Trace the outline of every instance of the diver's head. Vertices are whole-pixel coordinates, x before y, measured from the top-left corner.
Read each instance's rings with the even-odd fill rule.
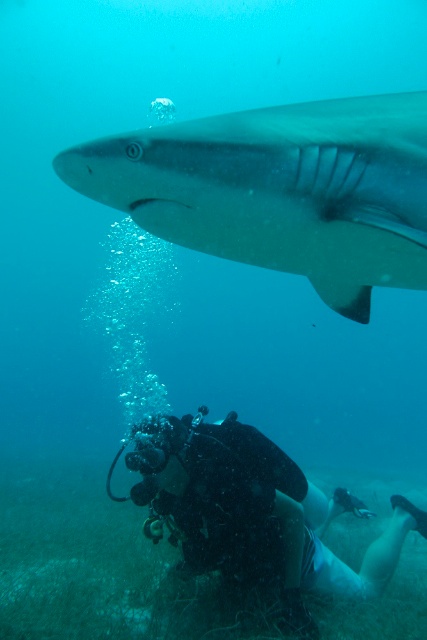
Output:
[[[138,471],[144,476],[142,481],[132,488],[131,497],[134,503],[143,507],[151,501],[162,487],[163,473],[169,464],[171,456],[177,457],[188,440],[189,428],[175,416],[157,416],[150,418],[134,428],[133,433],[135,444],[135,450],[127,454],[125,460],[127,468],[132,471]]]

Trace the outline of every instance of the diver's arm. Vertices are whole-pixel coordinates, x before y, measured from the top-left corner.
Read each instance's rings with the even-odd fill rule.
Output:
[[[304,544],[304,510],[302,505],[276,489],[276,495],[274,513],[280,520],[286,544],[284,588],[296,588],[300,586],[301,578],[301,572]]]

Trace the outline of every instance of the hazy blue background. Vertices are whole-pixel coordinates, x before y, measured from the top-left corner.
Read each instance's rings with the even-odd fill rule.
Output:
[[[0,443],[3,457],[33,456],[72,456],[76,451],[93,452],[104,469],[126,427],[117,380],[110,370],[112,353],[100,327],[97,332],[84,324],[81,308],[104,277],[108,254],[102,246],[112,223],[124,216],[75,194],[59,181],[50,167],[53,156],[66,147],[92,138],[146,126],[149,102],[160,95],[174,99],[180,120],[235,110],[336,97],[427,89],[427,3],[422,0],[282,0],[145,0],[0,0],[0,177],[1,247]],[[178,414],[194,411],[199,403],[207,403],[214,419],[235,408],[243,421],[256,424],[283,445],[303,465],[393,469],[404,475],[425,470],[426,432],[426,338],[427,292],[374,289],[371,325],[360,326],[334,314],[322,303],[305,278],[254,269],[174,247],[174,261],[180,274],[173,287],[165,284],[170,312],[152,316],[143,329],[152,370],[167,387],[169,401]]]

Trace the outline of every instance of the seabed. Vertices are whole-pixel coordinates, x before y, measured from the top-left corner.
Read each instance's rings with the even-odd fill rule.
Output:
[[[198,577],[184,581],[174,575],[173,566],[180,559],[179,552],[164,540],[157,547],[143,537],[141,526],[147,512],[132,505],[111,503],[105,493],[105,475],[110,461],[32,459],[26,458],[19,462],[3,460],[0,469],[0,546],[1,552],[0,587],[0,639],[5,640],[211,640],[281,638],[265,611],[257,611],[255,628],[242,632],[235,628],[238,603],[221,587],[217,577]],[[398,570],[383,600],[364,603],[308,598],[308,604],[320,627],[322,640],[424,640],[427,636],[427,542],[414,532],[406,542]],[[361,521],[347,513],[330,528],[326,542],[331,549],[357,570],[366,547],[383,529],[390,514],[389,495],[402,492],[419,503],[427,501],[427,487],[414,480],[389,475],[379,479],[345,471],[345,483],[379,515],[375,520]],[[307,475],[329,493],[337,485],[343,484],[344,473],[318,469]]]

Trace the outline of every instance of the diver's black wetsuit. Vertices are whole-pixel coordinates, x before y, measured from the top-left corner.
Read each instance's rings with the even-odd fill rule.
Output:
[[[217,569],[226,577],[249,583],[264,581],[283,575],[286,541],[282,538],[280,520],[273,515],[276,488],[300,503],[306,495],[308,488],[307,480],[298,466],[277,446],[254,427],[231,421],[220,425],[200,424],[194,431],[186,457],[185,466],[190,478],[187,489],[181,498],[162,491],[152,505],[159,514],[173,516],[176,524],[185,536],[182,546],[186,565],[197,574]]]

